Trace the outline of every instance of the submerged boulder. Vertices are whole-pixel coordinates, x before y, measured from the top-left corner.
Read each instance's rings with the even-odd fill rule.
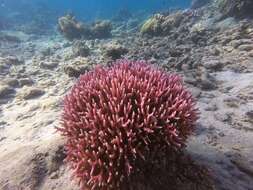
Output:
[[[253,1],[251,0],[216,0],[213,2],[217,3],[219,9],[223,16],[223,18],[230,17],[240,18],[253,17]]]

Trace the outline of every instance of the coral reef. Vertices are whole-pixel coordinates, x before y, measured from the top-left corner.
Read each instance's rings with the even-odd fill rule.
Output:
[[[77,21],[73,15],[67,14],[68,15],[59,18],[58,21],[58,28],[61,34],[63,34],[65,38],[70,39],[68,40],[79,39],[84,36],[89,36],[90,32],[91,31],[87,28],[81,23]]]
[[[67,14],[68,15],[59,18],[58,21],[58,28],[61,34],[66,38],[70,40],[79,39],[83,38],[84,39],[94,39],[99,38],[97,39],[103,38],[107,38],[111,36],[112,25],[110,21],[104,20],[95,22],[90,25],[86,25],[82,22],[78,22],[73,15]]]
[[[92,38],[98,38],[98,39],[102,38],[106,38],[111,37],[112,23],[110,21],[106,20],[101,20],[103,21],[96,21],[96,22],[92,24],[91,29],[91,34]]]
[[[223,18],[228,17],[234,17],[239,18],[252,17],[253,15],[253,1],[251,0],[214,0],[214,3],[217,4],[218,7],[223,16]]]
[[[147,20],[145,22],[142,26],[140,30],[141,33],[144,34],[146,33],[147,34],[153,35],[159,33],[160,33],[161,28],[160,28],[161,23],[159,21],[161,17],[161,15],[159,14],[154,15],[152,18],[150,18]]]
[[[161,164],[164,159],[173,152],[180,151],[185,145],[185,141],[194,128],[195,122],[198,116],[194,101],[191,95],[183,86],[180,77],[176,75],[166,73],[154,67],[150,66],[145,62],[133,62],[125,60],[118,60],[113,67],[97,67],[95,70],[82,75],[77,83],[66,97],[64,103],[64,110],[62,120],[62,126],[57,129],[67,138],[66,146],[67,158],[75,174],[84,189],[112,189],[119,188],[123,185],[129,186],[128,181],[132,175],[145,173],[145,168],[142,163],[152,163],[156,162]]]
[[[74,56],[80,56],[85,57],[89,55],[90,51],[89,47],[86,45],[85,41],[82,41],[78,40],[74,42],[72,49]]]
[[[104,52],[104,56],[107,58],[109,58],[113,60],[120,59],[121,57],[122,56],[128,52],[128,49],[116,42],[112,42],[108,44],[107,44],[104,46],[102,51]]]
[[[147,34],[155,36],[164,35],[168,35],[171,30],[175,27],[178,27],[184,17],[183,13],[180,11],[178,11],[174,13],[168,15],[156,14],[147,20],[145,21],[140,30],[141,33],[143,34]]]
[[[68,75],[70,77],[74,77],[78,78],[81,74],[83,74],[91,69],[91,65],[88,60],[88,59],[83,57],[79,57],[74,60],[76,61],[73,61],[69,64],[65,65],[63,68],[64,73]]]

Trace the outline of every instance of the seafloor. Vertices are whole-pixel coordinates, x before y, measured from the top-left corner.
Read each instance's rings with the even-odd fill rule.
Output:
[[[188,141],[185,155],[189,155],[196,165],[202,166],[208,170],[208,179],[196,180],[190,177],[186,182],[178,183],[171,187],[165,185],[158,188],[162,189],[193,190],[198,189],[237,190],[253,190],[253,24],[252,19],[236,18],[231,15],[222,18],[215,8],[209,5],[203,7],[180,12],[182,18],[179,24],[175,24],[173,13],[167,13],[173,21],[170,28],[163,32],[152,29],[149,34],[145,34],[140,31],[142,21],[130,16],[126,19],[115,19],[112,23],[112,35],[103,39],[96,39],[92,37],[88,39],[68,40],[58,31],[37,35],[31,32],[15,29],[2,30],[0,34],[0,165],[0,190],[72,190],[79,189],[74,181],[70,181],[71,172],[63,161],[65,156],[63,149],[64,140],[57,134],[54,126],[58,126],[62,107],[62,99],[80,74],[84,73],[99,64],[110,65],[114,59],[123,58],[134,60],[148,60],[152,63],[170,72],[179,73],[183,78],[185,83],[197,100],[197,105],[201,113],[197,125],[197,129]],[[147,185],[145,189],[157,189],[156,187]],[[149,183],[149,179],[142,183]],[[204,184],[208,182],[208,187]]]

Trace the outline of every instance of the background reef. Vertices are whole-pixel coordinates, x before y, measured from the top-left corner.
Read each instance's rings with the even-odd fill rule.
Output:
[[[108,8],[113,7],[114,12],[105,11],[105,4],[100,4],[92,15],[84,5],[80,6],[67,3],[61,6],[56,6],[59,1],[54,1],[51,5],[45,1],[36,4],[26,0],[14,1],[1,1],[0,14],[0,165],[0,189],[7,190],[27,189],[32,190],[51,190],[56,189],[73,190],[78,189],[77,184],[71,180],[71,171],[63,160],[66,156],[63,146],[66,141],[56,132],[55,127],[60,125],[59,121],[61,114],[63,98],[80,75],[89,71],[97,65],[112,65],[116,59],[145,60],[167,71],[179,74],[183,79],[184,83],[194,96],[201,114],[197,124],[197,129],[187,142],[187,148],[180,154],[172,156],[170,162],[178,160],[176,170],[166,163],[162,166],[147,167],[147,173],[146,177],[134,176],[134,189],[165,189],[182,190],[208,189],[227,190],[235,189],[242,190],[251,190],[253,186],[253,139],[253,31],[252,10],[253,2],[249,0],[215,0],[174,1],[173,4],[167,2],[155,5],[151,2],[144,7],[143,0],[131,7],[133,0],[128,4],[118,2],[110,4]],[[90,2],[92,8],[96,5],[94,1]]]

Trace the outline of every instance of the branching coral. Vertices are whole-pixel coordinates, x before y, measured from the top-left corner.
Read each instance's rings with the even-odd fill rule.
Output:
[[[125,60],[118,60],[113,67],[98,67],[94,70],[82,75],[71,91],[66,97],[64,103],[64,110],[62,118],[63,123],[59,130],[67,139],[66,147],[67,155],[67,159],[70,163],[75,175],[79,180],[82,185],[82,189],[120,189],[122,184],[126,182],[131,175],[137,172],[142,172],[142,162],[149,160],[154,156],[163,157],[165,153],[172,149],[175,151],[180,150],[185,144],[186,139],[193,129],[197,116],[197,111],[191,95],[183,86],[180,77],[176,75],[164,72],[144,62],[133,62]]]

